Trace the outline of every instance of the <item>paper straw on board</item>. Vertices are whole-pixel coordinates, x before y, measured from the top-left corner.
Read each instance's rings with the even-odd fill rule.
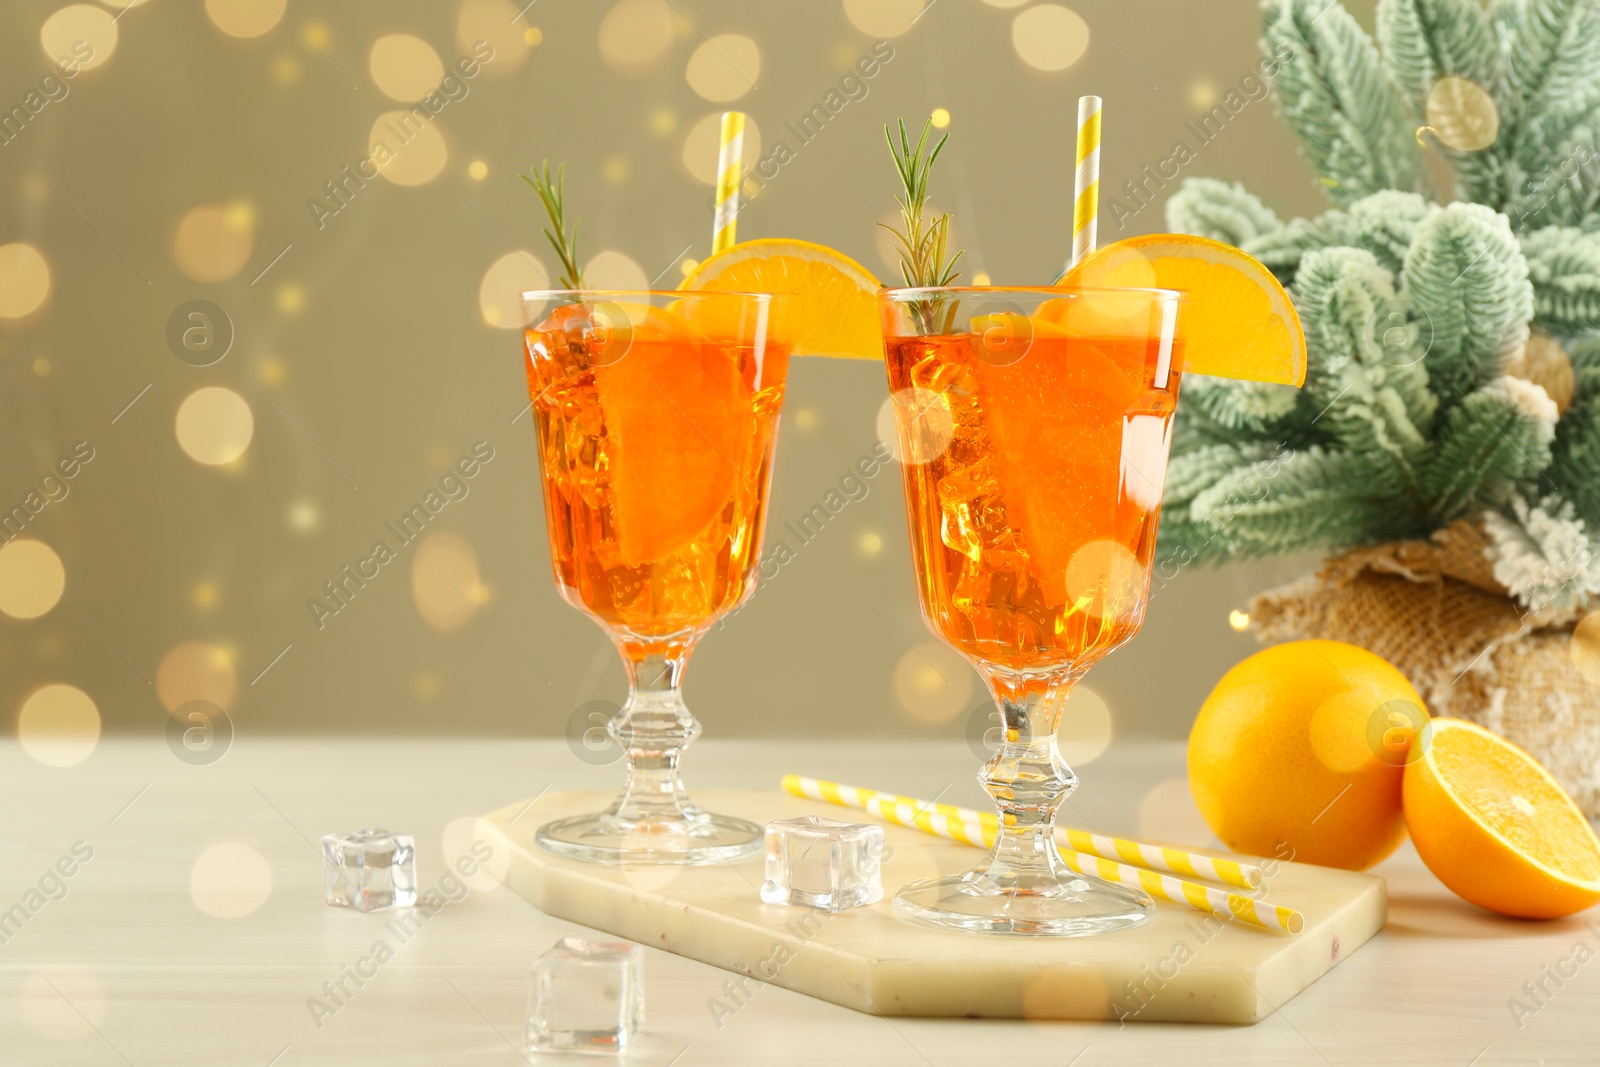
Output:
[[[1066,848],[1059,848],[1063,861],[1074,871],[1140,889],[1156,898],[1188,905],[1198,910],[1232,918],[1267,930],[1293,934],[1303,929],[1303,915],[1294,909],[1256,901],[1248,897]],[[910,798],[789,775],[783,779],[783,788],[792,794],[863,810],[889,822],[978,847],[991,847],[998,833],[997,826],[950,814],[966,811]]]

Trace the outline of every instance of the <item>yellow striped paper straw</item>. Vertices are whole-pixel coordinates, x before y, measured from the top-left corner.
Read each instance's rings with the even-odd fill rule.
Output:
[[[1076,829],[1058,827],[1054,832],[1057,845],[1103,859],[1121,861],[1155,870],[1222,883],[1248,889],[1258,889],[1264,882],[1263,872],[1258,866]],[[878,792],[840,784],[790,775],[784,779],[784,789],[792,794],[850,807],[862,807],[851,796],[875,796],[906,811],[930,810],[956,821],[975,822],[988,827],[998,827],[999,819],[994,813],[942,804],[933,804],[916,798]]]
[[[735,244],[740,181],[742,174],[742,154],[745,113],[731,111],[723,114],[721,124],[712,252],[724,252]]]
[[[1077,134],[1072,256],[1068,264],[1069,269],[1096,248],[1096,230],[1101,133],[1102,101],[1098,96],[1082,96],[1079,101]]]
[[[1201,911],[1232,918],[1266,930],[1294,934],[1304,929],[1303,915],[1294,909],[1270,904],[1168,875],[1061,848],[1061,858],[1071,870],[1143,890],[1155,898],[1186,904]],[[839,800],[805,790],[807,784],[820,786],[824,783],[792,775],[784,777],[783,788],[792,794],[858,808],[894,824],[914,828],[939,837],[978,847],[992,847],[998,829],[975,820],[965,820],[937,810],[938,805],[923,805],[911,798],[837,785]]]

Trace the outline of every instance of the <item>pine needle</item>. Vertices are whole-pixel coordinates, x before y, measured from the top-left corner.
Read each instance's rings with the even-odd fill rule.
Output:
[[[564,163],[560,165],[553,181],[548,160],[544,160],[540,168],[530,168],[530,173],[521,176],[534,190],[539,197],[554,230],[546,228],[542,231],[556,253],[564,271],[558,279],[560,287],[579,291],[584,288],[581,268],[577,265],[576,242],[579,220],[575,218],[568,229],[565,220],[564,182]]]

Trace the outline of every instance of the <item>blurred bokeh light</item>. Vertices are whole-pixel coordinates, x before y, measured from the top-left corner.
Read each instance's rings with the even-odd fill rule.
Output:
[[[15,242],[0,246],[0,319],[17,319],[26,317],[39,309],[50,295],[52,284],[50,268],[43,254],[31,244]]]
[[[30,538],[18,538],[0,547],[0,613],[18,619],[31,619],[44,615],[54,608],[64,593],[66,579],[64,565],[55,551],[44,542]]]
[[[70,767],[82,762],[93,752],[101,733],[100,714],[93,700],[82,690],[67,684],[49,684],[34,690],[23,702],[17,715],[17,737],[24,751],[37,761],[48,766],[61,768]]]
[[[379,38],[374,42],[369,53],[368,68],[373,81],[384,94],[397,101],[416,102],[440,85],[445,73],[443,64],[438,54],[428,42],[412,34],[390,34]]]
[[[1090,35],[1087,23],[1074,10],[1054,4],[1039,4],[1018,14],[1013,22],[1012,39],[1017,55],[1024,63],[1038,70],[1049,72],[1064,70],[1078,61],[1088,48]]]
[[[230,463],[243,454],[252,440],[254,429],[253,415],[247,402],[237,393],[225,387],[204,387],[190,394],[179,407],[175,422],[175,431],[179,445],[190,458],[201,464],[215,466]]]
[[[188,641],[175,646],[163,656],[158,666],[155,681],[157,695],[162,705],[171,713],[191,700],[204,700],[224,710],[229,708],[235,696],[238,682],[233,656],[223,647],[205,641]]]

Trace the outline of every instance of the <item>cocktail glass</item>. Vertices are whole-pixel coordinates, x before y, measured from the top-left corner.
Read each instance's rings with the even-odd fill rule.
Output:
[[[704,812],[686,795],[678,771],[683,752],[701,730],[679,693],[685,663],[701,636],[753,592],[765,515],[771,462],[790,349],[777,330],[773,295],[710,292],[531,291],[523,294],[527,377],[537,427],[549,540],[556,581],[562,597],[594,619],[616,643],[627,668],[630,696],[606,728],[626,753],[627,778],[622,792],[606,811],[549,822],[537,831],[537,842],[549,851],[594,862],[705,864],[761,850],[763,828],[745,820]]]
[[[1154,913],[1148,894],[1070,871],[1061,860],[1052,834],[1056,811],[1078,782],[1058,750],[1056,735],[1068,694],[1088,668],[1135,633],[1142,621],[1182,359],[1177,326],[1181,295],[1168,290],[946,288],[882,290],[880,306],[920,603],[930,629],[970,660],[984,678],[998,707],[1002,742],[978,776],[1000,812],[998,838],[985,860],[967,873],[904,886],[893,901],[898,913],[921,923],[971,931],[1033,935],[1087,935],[1138,925]]]

